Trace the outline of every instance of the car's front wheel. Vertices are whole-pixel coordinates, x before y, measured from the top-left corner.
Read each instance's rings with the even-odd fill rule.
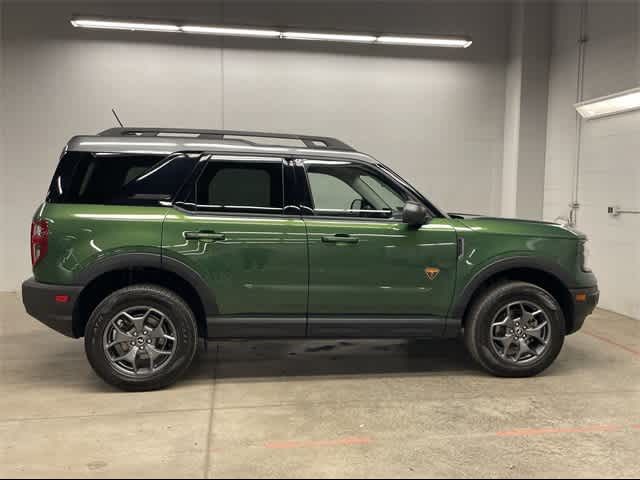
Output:
[[[193,313],[184,300],[170,290],[154,285],[134,285],[113,292],[95,308],[88,322],[85,332],[85,349],[89,362],[98,375],[108,383],[123,390],[138,391],[159,389],[174,383],[190,366],[197,350],[197,325]]]
[[[472,356],[481,366],[494,375],[508,377],[523,377],[536,375],[550,366],[561,350],[565,334],[565,319],[561,308],[555,298],[545,290],[535,285],[517,281],[512,281],[500,284],[487,291],[474,302],[465,320],[464,336],[466,345]]]

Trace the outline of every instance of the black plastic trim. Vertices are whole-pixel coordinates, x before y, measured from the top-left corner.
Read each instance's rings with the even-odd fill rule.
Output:
[[[596,287],[572,289],[570,291],[572,301],[573,321],[571,324],[571,329],[567,331],[567,335],[573,334],[582,328],[586,318],[588,316],[593,312],[597,305],[599,300],[599,290],[597,286]],[[580,302],[575,299],[577,294],[586,294],[586,300]]]
[[[215,315],[219,312],[214,294],[200,274],[185,264],[171,257],[164,256],[159,253],[124,253],[118,255],[107,257],[94,263],[77,275],[74,281],[75,284],[85,286],[102,274],[117,270],[141,268],[154,268],[167,271],[178,275],[190,284],[197,292],[203,305],[206,315]]]
[[[308,322],[305,316],[239,315],[235,316],[207,316],[208,339],[281,338],[433,338],[454,337],[459,333],[461,321],[437,317],[413,317],[391,316],[384,317],[348,316],[310,316]]]
[[[22,300],[28,314],[52,329],[69,337],[76,338],[73,329],[73,312],[76,301],[83,287],[66,285],[48,284],[38,282],[32,277],[22,283]],[[55,297],[58,295],[66,295],[70,298],[67,302],[63,303],[56,302]]]
[[[336,316],[310,315],[308,330],[311,338],[399,338],[427,338],[431,337],[440,338],[446,334],[447,319],[443,317],[423,317],[389,316],[380,317],[359,315],[355,316]]]
[[[541,271],[555,277],[568,288],[572,288],[570,275],[558,264],[547,259],[535,256],[515,256],[498,260],[490,264],[475,274],[455,301],[451,309],[449,316],[455,318],[462,318],[469,303],[474,294],[484,283],[489,278],[494,275],[516,268],[529,268]]]
[[[286,316],[258,315],[254,316],[248,315],[239,315],[235,316],[207,316],[207,323],[208,339],[235,338],[304,338],[306,335],[306,325],[307,321],[305,315],[297,316]]]

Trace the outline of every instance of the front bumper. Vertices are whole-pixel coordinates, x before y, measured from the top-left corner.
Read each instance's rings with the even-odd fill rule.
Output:
[[[57,285],[38,282],[32,277],[22,283],[22,299],[27,313],[49,327],[67,336],[76,338],[73,327],[73,313],[76,302],[82,288],[81,286]],[[66,301],[60,301],[65,298],[66,296]]]
[[[573,321],[570,325],[567,334],[571,334],[576,332],[582,327],[587,316],[591,314],[597,305],[599,298],[599,291],[597,286],[593,287],[576,289],[571,289],[570,292],[572,300],[573,316]]]

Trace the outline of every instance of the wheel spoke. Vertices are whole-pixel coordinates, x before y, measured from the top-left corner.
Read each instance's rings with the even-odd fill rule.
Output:
[[[111,359],[114,362],[119,362],[125,360],[132,364],[133,367],[136,368],[136,359],[139,349],[138,347],[134,346],[129,351],[122,355]]]
[[[135,352],[133,355],[132,361],[131,361],[134,372],[136,374],[138,373],[138,369],[136,359],[137,361],[138,354],[140,350],[138,347],[135,347]]]
[[[165,351],[157,349],[151,345],[147,345],[146,351],[149,357],[150,366],[150,370],[153,371],[155,367],[155,360],[159,357],[171,355],[172,351]]]
[[[529,346],[524,339],[520,339],[518,343],[518,352],[517,352],[515,357],[515,361],[519,361],[522,357],[522,356],[526,354],[530,354],[533,356],[537,356],[537,353],[533,350]]]
[[[124,343],[128,343],[134,339],[134,337],[128,333],[122,330],[122,328],[114,322],[115,336],[111,342],[107,346],[107,348],[111,348],[116,345]]]
[[[136,331],[139,333],[142,331],[145,319],[146,319],[146,314],[142,316],[134,316],[130,314],[127,312],[122,312],[122,316],[132,323]]]
[[[169,355],[173,352],[171,350],[167,351],[158,349],[155,346],[149,345],[147,347],[148,352],[153,352],[149,354],[151,355],[152,354],[156,357],[165,355]]]
[[[493,327],[508,327],[512,326],[513,321],[508,317],[503,320],[498,322],[493,323]]]
[[[502,356],[506,358],[508,354],[508,352],[511,346],[515,343],[515,339],[513,335],[512,334],[508,334],[503,337],[494,337],[494,339],[502,345],[503,349],[503,351],[501,355]]]
[[[148,334],[150,338],[155,339],[157,339],[164,338],[165,334],[164,329],[162,328],[166,318],[166,316],[162,315],[157,325],[151,330],[149,334]]]
[[[527,334],[540,342],[544,345],[546,345],[546,341],[544,333],[544,328],[548,325],[548,321],[544,321],[544,322],[537,326],[533,328],[527,330]]]
[[[149,358],[149,368],[152,373],[154,369],[154,363],[155,357],[156,359],[158,355],[154,352],[152,350],[149,346],[146,350],[147,353]]]
[[[147,311],[143,316],[143,327],[146,322],[148,322],[149,317],[153,314],[157,315],[160,319],[158,325],[155,327],[161,326],[164,321],[166,317],[163,313],[155,309],[151,308],[150,307]]]

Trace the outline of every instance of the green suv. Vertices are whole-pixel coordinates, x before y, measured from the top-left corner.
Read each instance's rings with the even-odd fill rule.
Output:
[[[89,362],[102,379],[125,390],[150,390],[170,385],[186,372],[196,354],[198,339],[339,338],[441,338],[462,336],[472,356],[486,370],[498,376],[519,377],[535,375],[550,365],[559,353],[565,336],[578,330],[599,300],[595,275],[585,266],[585,236],[560,224],[444,213],[390,168],[338,140],[326,137],[236,131],[118,128],[94,136],[75,136],[65,147],[45,201],[34,215],[31,230],[31,252],[34,277],[24,282],[22,289],[26,312],[52,328],[72,338],[84,337]]]

